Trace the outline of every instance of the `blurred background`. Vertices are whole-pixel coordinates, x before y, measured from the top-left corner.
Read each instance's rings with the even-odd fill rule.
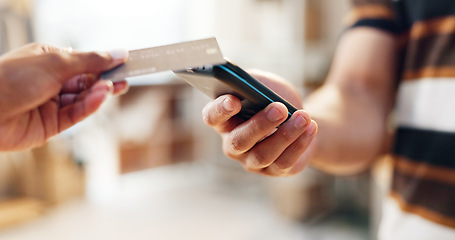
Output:
[[[210,100],[177,78],[170,71],[136,78],[129,79],[131,86],[127,95],[110,98],[95,115],[51,140],[44,146],[29,151],[0,154],[0,239],[16,240],[31,239],[237,239],[241,240],[348,239],[375,239],[383,189],[374,176],[382,176],[380,172],[371,171],[352,177],[334,177],[310,168],[297,176],[286,178],[267,178],[245,172],[239,164],[222,155],[220,138],[201,122],[201,109]],[[343,30],[342,20],[349,8],[349,0],[127,0],[0,0],[0,54],[29,42],[40,42],[87,51],[123,48],[130,49],[144,48],[215,36],[224,55],[245,69],[256,68],[276,73],[291,81],[303,94],[307,94],[322,83],[329,67],[337,40]]]

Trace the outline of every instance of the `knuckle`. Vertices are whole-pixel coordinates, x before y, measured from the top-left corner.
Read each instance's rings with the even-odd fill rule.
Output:
[[[291,142],[295,140],[295,130],[294,132],[292,131],[282,130],[284,131],[278,131],[278,133],[281,139],[285,141],[286,142]]]
[[[239,151],[235,149],[237,148],[231,144],[233,143],[226,139],[225,141],[224,139],[222,146],[222,150],[225,156],[226,155],[229,159],[239,160],[241,154],[243,154]]]
[[[253,152],[249,161],[251,165],[257,168],[263,168],[268,166],[271,162],[270,158],[266,156],[267,155],[262,152]]]
[[[46,44],[38,43],[36,43],[32,45],[33,48],[38,49],[42,51],[42,53],[48,53],[57,52],[61,52],[61,48]]]
[[[230,148],[231,149],[235,152],[245,152],[244,141],[242,137],[238,134],[235,131],[228,136],[228,141]]]
[[[91,62],[100,62],[104,60],[104,57],[100,54],[96,52],[90,52],[86,53],[86,55],[87,59]]]
[[[222,150],[224,154],[228,157],[232,159],[236,159],[236,157],[237,155],[233,153],[232,148],[233,147],[230,147],[228,143],[225,142],[223,145]]]
[[[51,62],[56,63],[64,63],[69,60],[62,55],[62,54],[55,52],[50,52],[46,54],[46,55]]]
[[[249,128],[251,132],[256,133],[258,133],[263,132],[267,130],[267,125],[266,127],[260,119],[250,119],[250,120],[248,128]]]
[[[27,46],[31,49],[38,50],[40,49],[45,53],[49,51],[49,47],[48,46],[37,42],[32,42],[34,43],[31,43]]]
[[[267,168],[267,172],[271,175],[279,177],[284,176],[288,176],[288,173],[292,167],[292,163],[291,165],[289,161],[286,161],[286,163],[284,163],[277,161],[272,164]]]
[[[275,169],[275,171],[280,172],[278,173],[284,174],[288,172],[294,165],[295,161],[294,161],[291,159],[286,159],[284,160],[278,161],[274,163]]]
[[[244,164],[243,167],[245,170],[246,171],[252,173],[258,173],[262,172],[259,170],[258,172],[258,169],[252,167],[246,164]]]
[[[300,149],[306,147],[309,141],[308,141],[307,137],[303,136],[301,136],[296,140],[295,140],[293,144],[297,147],[296,148]]]

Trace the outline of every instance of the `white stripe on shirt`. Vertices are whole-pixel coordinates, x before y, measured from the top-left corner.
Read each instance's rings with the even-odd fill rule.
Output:
[[[404,239],[421,240],[435,239],[440,240],[451,240],[455,239],[455,230],[425,219],[417,215],[408,213],[402,211],[395,200],[389,197],[384,199],[383,210],[382,220],[379,228],[378,239],[383,240],[402,240]]]
[[[398,94],[396,110],[396,122],[398,125],[430,130],[444,131],[449,132],[455,132],[455,79],[451,78],[425,78],[425,79],[405,81],[401,83]]]

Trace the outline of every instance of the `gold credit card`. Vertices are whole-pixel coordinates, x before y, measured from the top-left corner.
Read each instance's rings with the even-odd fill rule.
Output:
[[[222,54],[215,38],[208,38],[199,40],[191,41],[168,45],[129,51],[129,58],[124,64],[102,74],[102,80],[118,81],[126,78],[170,70],[177,71],[200,66],[222,64],[226,62]]]

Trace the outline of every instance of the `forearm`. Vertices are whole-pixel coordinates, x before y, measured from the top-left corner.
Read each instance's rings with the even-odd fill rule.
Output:
[[[319,130],[314,142],[315,147],[311,160],[313,166],[330,173],[337,174],[351,174],[359,172],[367,168],[371,162],[381,153],[384,152],[387,138],[386,132],[387,113],[367,96],[361,96],[365,93],[354,96],[339,89],[336,85],[331,84],[327,84],[306,100],[305,108],[319,125]],[[358,106],[352,109],[353,104]]]
[[[366,169],[375,158],[386,149],[387,131],[387,120],[393,104],[395,71],[395,63],[396,55],[394,38],[389,35],[378,31],[367,29],[361,29],[346,34],[341,41],[330,73],[326,82],[323,86],[304,100],[304,109],[309,112],[319,125],[319,131],[314,144],[314,148],[311,159],[312,165],[325,171],[337,174],[352,174]]]

